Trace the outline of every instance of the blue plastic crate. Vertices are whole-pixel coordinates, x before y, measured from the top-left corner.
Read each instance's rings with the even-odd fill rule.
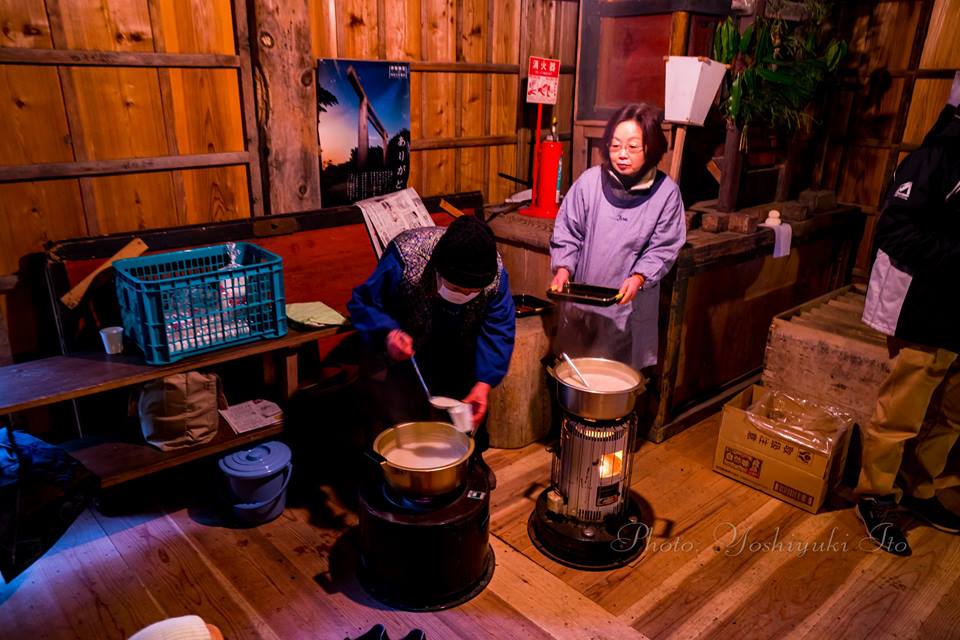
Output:
[[[139,345],[148,364],[165,364],[226,346],[285,335],[287,333],[282,258],[251,243],[235,243],[233,264],[226,244],[120,260],[114,263],[118,299],[122,315],[125,335]]]

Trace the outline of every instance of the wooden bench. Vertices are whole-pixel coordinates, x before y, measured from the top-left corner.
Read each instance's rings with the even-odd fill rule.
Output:
[[[138,356],[97,353],[79,353],[42,359],[0,368],[0,414],[13,414],[34,408],[93,395],[114,389],[140,384],[176,373],[200,369],[249,356],[281,354],[286,366],[282,367],[281,394],[285,395],[298,387],[296,353],[291,349],[335,334],[337,330],[333,328],[305,332],[293,330],[283,337],[224,349],[163,366],[149,366]],[[78,459],[101,478],[101,487],[108,487],[164,469],[276,435],[282,430],[281,424],[242,434],[235,434],[223,420],[214,441],[196,447],[166,452],[131,439],[129,434],[118,432],[88,437],[65,443],[65,447]]]
[[[118,322],[114,287],[108,271],[96,280],[84,302],[72,310],[59,303],[59,297],[136,236],[144,240],[151,251],[168,251],[232,241],[251,241],[283,257],[286,302],[321,300],[344,314],[353,288],[372,272],[377,262],[359,209],[351,206],[284,215],[71,240],[51,244],[47,251],[47,279],[61,355],[0,368],[0,415],[17,413],[136,385],[178,372],[200,369],[252,357],[261,357],[264,383],[272,388],[280,402],[290,397],[300,386],[299,352],[304,348],[316,349],[320,361],[353,332],[346,330],[289,331],[284,337],[231,347],[162,366],[147,366],[139,356],[102,354],[97,329]],[[97,435],[83,436],[77,416],[78,439],[64,444],[80,460],[100,476],[104,488],[158,471],[277,435],[283,427],[269,427],[237,436],[224,422],[217,437],[208,444],[166,453],[145,444],[139,434],[112,429]],[[447,225],[453,218],[439,207],[442,198],[463,211],[481,213],[484,202],[479,191],[423,199],[438,225]]]

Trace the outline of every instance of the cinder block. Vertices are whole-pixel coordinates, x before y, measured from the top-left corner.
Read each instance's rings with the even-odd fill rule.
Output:
[[[757,218],[745,213],[730,213],[728,219],[728,223],[727,227],[729,231],[745,234],[754,233],[757,228],[758,222]]]
[[[809,209],[807,206],[796,201],[792,201],[790,202],[784,203],[781,209],[780,208],[782,220],[795,221],[800,221],[809,218]]]
[[[804,190],[799,195],[799,203],[808,207],[809,212],[817,212],[829,210],[835,208],[837,203],[835,192],[830,190]]]
[[[705,213],[702,218],[701,226],[704,231],[713,232],[713,233],[726,231],[728,227],[730,214],[724,213]]]

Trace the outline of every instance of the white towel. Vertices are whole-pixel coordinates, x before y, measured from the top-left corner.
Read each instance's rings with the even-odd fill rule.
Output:
[[[769,228],[773,231],[775,238],[775,242],[773,252],[773,257],[778,258],[790,255],[792,234],[792,227],[788,224],[781,223],[776,225],[770,225],[762,222],[759,226],[763,226]]]

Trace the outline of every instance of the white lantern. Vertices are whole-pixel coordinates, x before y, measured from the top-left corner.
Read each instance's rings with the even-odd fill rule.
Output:
[[[726,71],[726,65],[708,58],[689,56],[670,56],[666,63],[665,107],[664,119],[668,122],[702,126],[710,107],[716,95]]]

